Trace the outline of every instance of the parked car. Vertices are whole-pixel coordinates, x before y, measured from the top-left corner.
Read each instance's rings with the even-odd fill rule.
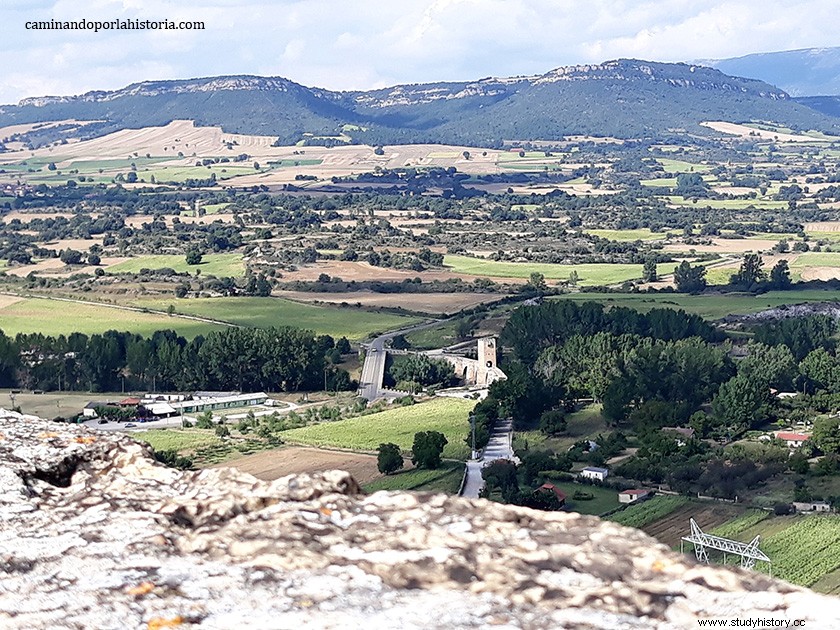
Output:
[[[98,424],[105,424],[109,421],[107,419],[103,418],[99,420],[98,419]]]
[[[136,426],[136,424],[132,423],[128,423],[124,426],[127,428],[135,428]]]

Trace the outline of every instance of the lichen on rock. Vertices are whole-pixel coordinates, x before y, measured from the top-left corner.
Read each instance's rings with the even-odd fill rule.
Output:
[[[155,462],[149,447],[125,436],[0,411],[0,628],[102,628],[481,628],[493,625],[514,628],[697,628],[697,618],[778,617],[807,620],[809,628],[840,628],[839,601],[755,573],[696,564],[635,530],[572,513],[548,513],[437,494],[381,493],[366,496],[348,473],[337,471],[287,477],[268,483],[228,468],[181,472]]]

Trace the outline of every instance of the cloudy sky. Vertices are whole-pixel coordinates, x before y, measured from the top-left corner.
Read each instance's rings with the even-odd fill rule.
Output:
[[[837,0],[396,0],[91,0],[1,0],[0,11],[0,103],[13,103],[26,96],[76,94],[93,89],[113,89],[141,80],[236,74],[280,75],[304,84],[337,89],[362,89],[403,83],[542,73],[557,66],[626,57],[671,61],[730,57],[756,52],[840,45],[840,34],[825,25],[837,24]],[[204,31],[113,31],[107,32],[26,30],[26,21],[47,20],[203,20],[206,26]]]

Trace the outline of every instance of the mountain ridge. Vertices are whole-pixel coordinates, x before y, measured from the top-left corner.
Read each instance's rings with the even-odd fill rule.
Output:
[[[752,77],[777,85],[794,97],[840,96],[840,47],[823,47],[821,48],[805,48],[792,50],[750,54],[732,58],[712,60],[698,60],[698,62],[716,68],[727,74]]]
[[[174,119],[192,119],[202,125],[219,125],[228,132],[276,135],[279,143],[291,143],[312,137],[352,136],[351,141],[378,144],[416,142],[463,143],[496,145],[509,139],[556,139],[577,134],[621,137],[660,137],[677,132],[708,134],[698,123],[708,120],[748,121],[773,120],[794,128],[815,129],[840,135],[840,120],[796,103],[785,91],[758,80],[729,76],[718,70],[694,64],[653,62],[634,59],[619,59],[602,63],[558,67],[542,74],[517,77],[488,77],[479,80],[404,84],[374,90],[336,91],[302,85],[286,78],[239,75],[137,82],[115,91],[94,90],[81,95],[28,97],[15,105],[0,106],[0,125],[72,119],[106,121],[86,130],[100,135],[121,129],[166,124]],[[345,134],[348,124],[358,128]]]

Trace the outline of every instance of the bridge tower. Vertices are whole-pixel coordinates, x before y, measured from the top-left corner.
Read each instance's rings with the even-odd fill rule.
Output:
[[[497,341],[495,337],[483,337],[478,340],[478,362],[476,378],[477,385],[489,385],[489,373],[497,368]]]

